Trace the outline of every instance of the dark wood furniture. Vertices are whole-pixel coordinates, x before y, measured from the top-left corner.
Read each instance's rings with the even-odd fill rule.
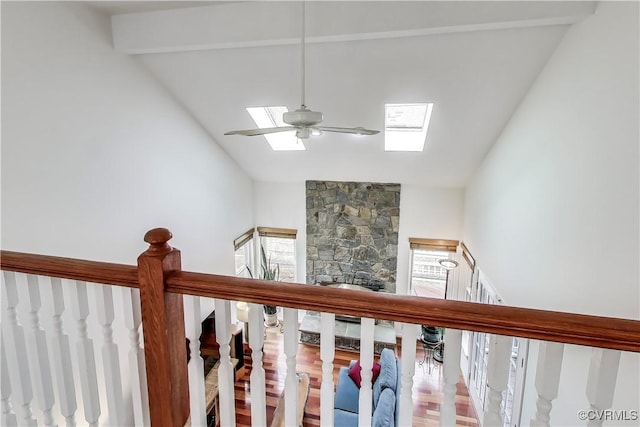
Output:
[[[202,323],[202,332],[200,338],[200,351],[201,355],[205,360],[209,357],[220,358],[219,349],[219,345],[216,338],[215,323],[215,310]],[[243,328],[233,324],[231,326],[230,358],[239,360],[235,366],[235,377],[243,376],[244,370],[244,356],[243,333]]]

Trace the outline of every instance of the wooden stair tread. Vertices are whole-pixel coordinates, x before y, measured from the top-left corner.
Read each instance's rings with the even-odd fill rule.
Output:
[[[219,415],[219,408],[217,408],[219,391],[218,378],[218,370],[220,366],[220,361],[218,360],[205,377],[205,401],[206,413],[209,414],[213,409],[217,419]],[[231,361],[234,372],[240,360],[231,357]],[[185,423],[185,427],[191,427],[191,418],[190,415]]]

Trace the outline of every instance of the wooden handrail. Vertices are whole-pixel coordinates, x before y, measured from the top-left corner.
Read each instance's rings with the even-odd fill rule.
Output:
[[[0,266],[2,270],[38,275],[85,281],[90,282],[116,285],[134,288],[139,288],[137,266],[58,257],[1,250],[0,255]]]
[[[198,296],[236,300],[357,316],[419,324],[423,324],[582,345],[640,352],[640,321],[523,308],[396,295],[384,293],[363,293],[358,291],[279,282],[269,282],[258,280],[180,271],[169,275],[167,279],[167,291]],[[2,250],[0,254],[0,267],[5,270],[132,287],[138,287],[138,274],[135,266],[20,253]]]
[[[186,272],[177,272],[167,277],[167,291],[212,298],[219,298],[341,314],[417,324],[423,324],[565,343],[640,352],[640,321],[495,305],[397,295],[379,292],[361,292],[354,290],[338,289],[316,286]]]

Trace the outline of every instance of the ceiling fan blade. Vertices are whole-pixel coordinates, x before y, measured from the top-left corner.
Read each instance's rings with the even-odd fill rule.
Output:
[[[374,135],[379,133],[379,131],[366,129],[361,127],[349,128],[337,127],[317,126],[313,127],[322,131],[331,132],[345,133],[359,135]]]
[[[286,126],[284,127],[263,128],[259,129],[239,130],[226,132],[224,135],[236,135],[253,136],[257,136],[261,135],[274,133],[291,131],[296,130],[296,127],[290,126]]]

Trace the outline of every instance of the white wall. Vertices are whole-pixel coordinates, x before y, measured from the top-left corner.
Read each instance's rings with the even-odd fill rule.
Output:
[[[233,274],[233,239],[253,224],[252,182],[204,130],[154,79],[135,59],[113,51],[110,36],[110,21],[84,5],[73,2],[2,2],[2,248],[6,249],[136,264],[136,258],[146,247],[142,237],[148,229],[160,226],[169,228],[175,234],[171,244],[183,251],[183,269]]]
[[[601,2],[594,15],[571,28],[515,113],[468,187],[465,200],[464,239],[479,265],[491,279],[507,304],[636,319],[640,319],[639,266],[639,162],[638,3]],[[576,410],[588,408],[584,394],[584,371],[578,373],[568,369],[563,372],[561,395],[554,405],[552,425],[577,425]],[[638,356],[623,357],[614,409],[638,409]],[[572,352],[564,366],[583,366],[588,352]],[[528,408],[527,423],[534,409]]]
[[[169,243],[182,250],[184,270],[234,274],[233,239],[253,224],[252,182],[204,130],[135,59],[113,51],[110,40],[110,21],[79,2],[2,2],[2,249],[135,264],[137,256],[147,248],[142,236],[149,229],[160,226],[169,228],[176,237]],[[126,359],[128,332],[124,330],[120,289],[115,290],[116,318],[114,324],[114,339],[120,346],[124,389],[128,390]],[[101,363],[101,328],[91,315],[89,333],[96,337],[95,351],[99,367]],[[67,317],[65,329],[75,343],[77,331],[72,320]],[[90,292],[92,313],[101,302]],[[207,315],[213,307],[203,300],[202,314]],[[49,312],[45,299],[42,316]],[[103,412],[101,422],[108,422],[108,415]],[[194,306],[187,304],[184,311],[189,312]],[[85,418],[79,409],[78,420]],[[21,317],[22,325],[29,319]]]
[[[397,285],[397,293],[402,294],[407,293],[409,274],[409,258],[410,252],[408,239],[411,237],[418,238],[451,239],[460,240],[462,231],[464,193],[462,189],[444,189],[421,187],[412,185],[402,184],[401,189],[398,258]]]
[[[297,229],[296,246],[296,282],[306,283],[306,207],[305,182],[288,183],[260,182],[254,182],[254,210],[255,226]]]
[[[489,154],[467,190],[465,213],[465,242],[506,300],[513,304],[631,318],[640,316],[638,280],[639,191],[638,142],[638,23],[637,4],[605,2],[599,5],[596,14],[570,30]]]
[[[401,188],[397,288],[398,293],[406,292],[408,280],[409,254],[408,237],[458,239],[461,234],[463,205],[463,191],[459,189],[435,189],[402,184]],[[305,283],[306,259],[306,208],[305,183],[255,182],[254,187],[254,200],[256,225],[298,229],[297,248],[297,276],[299,282]]]

